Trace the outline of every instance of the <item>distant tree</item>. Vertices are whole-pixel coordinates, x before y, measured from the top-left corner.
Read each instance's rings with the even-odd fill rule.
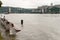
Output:
[[[2,4],[2,1],[0,1],[0,8]]]
[[[49,10],[51,10],[51,13],[59,13],[59,10],[60,8],[56,7],[53,7]]]

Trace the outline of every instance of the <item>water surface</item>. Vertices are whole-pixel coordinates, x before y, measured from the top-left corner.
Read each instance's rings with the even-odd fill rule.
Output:
[[[60,40],[60,14],[5,14],[6,18],[7,19],[11,22],[14,23],[16,29],[21,29],[22,31],[17,33],[16,40]],[[23,29],[21,26],[21,19],[25,20],[24,21]]]

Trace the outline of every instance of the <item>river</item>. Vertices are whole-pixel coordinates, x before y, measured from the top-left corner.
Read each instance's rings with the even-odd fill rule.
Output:
[[[60,40],[60,14],[5,14],[7,20],[8,20],[13,23],[14,23],[16,29],[18,29],[23,30],[17,33],[16,34],[16,40]],[[21,19],[25,20],[23,21],[24,23],[23,22],[23,27],[21,27]]]

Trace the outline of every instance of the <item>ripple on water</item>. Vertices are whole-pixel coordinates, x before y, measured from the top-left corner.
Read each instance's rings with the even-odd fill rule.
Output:
[[[52,37],[53,36],[44,32],[38,32],[37,34],[33,33],[27,33],[21,32],[17,34],[17,40],[56,40]]]

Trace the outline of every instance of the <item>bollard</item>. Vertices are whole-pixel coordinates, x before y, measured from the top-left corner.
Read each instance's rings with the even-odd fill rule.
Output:
[[[23,20],[21,20],[21,25],[23,28]]]

